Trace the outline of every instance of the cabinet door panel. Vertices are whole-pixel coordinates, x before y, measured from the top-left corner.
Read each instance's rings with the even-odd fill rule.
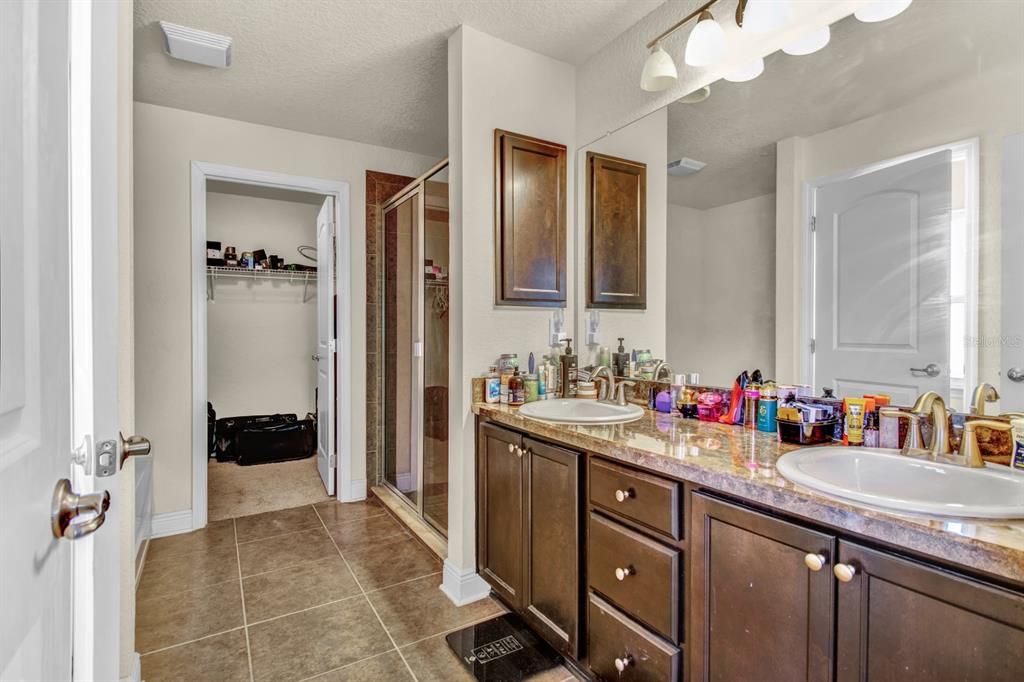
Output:
[[[546,639],[562,652],[575,655],[577,651],[580,604],[579,558],[580,514],[578,473],[580,454],[526,438],[524,442],[528,458],[527,467],[528,488],[527,509],[528,522],[526,610],[532,624],[541,630]]]
[[[825,681],[831,679],[832,617],[834,581],[829,560],[834,554],[834,537],[808,529],[697,493],[692,498],[691,543],[691,621],[688,638],[691,645],[691,680],[756,680],[767,682]],[[808,553],[824,555],[827,564],[818,571],[809,570],[803,561]]]
[[[646,309],[646,164],[588,152],[587,159],[587,307],[592,308]]]
[[[837,682],[885,681],[914,682],[959,682],[967,680],[990,682],[1020,681],[1024,675],[1024,596],[842,540],[839,544],[839,561],[855,568],[853,580],[838,585]]]
[[[479,430],[478,441],[478,565],[484,579],[513,607],[522,608],[525,579],[524,572],[525,513],[524,504],[524,457],[522,453],[522,437],[517,433],[488,424],[482,424]]]
[[[495,130],[496,282],[496,305],[564,306],[566,299],[566,146],[500,130]]]

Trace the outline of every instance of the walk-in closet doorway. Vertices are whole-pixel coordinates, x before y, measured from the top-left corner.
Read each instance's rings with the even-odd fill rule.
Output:
[[[282,508],[333,497],[346,501],[364,496],[352,486],[351,437],[351,387],[336,378],[351,374],[350,338],[349,193],[348,183],[192,162],[192,528],[202,528],[210,520]],[[275,421],[246,427],[243,435],[224,429],[224,417],[258,416],[272,416]],[[274,235],[267,222],[292,222],[294,235]],[[246,217],[230,216],[228,207],[254,202]],[[236,497],[225,509],[210,494],[226,495],[225,490]],[[214,392],[222,408],[214,422],[210,407]],[[228,478],[212,482],[210,471],[225,472]],[[213,470],[222,454],[229,467]],[[229,425],[244,424],[240,418]]]
[[[380,222],[383,226],[383,371],[383,451],[381,480],[436,530],[447,537],[448,517],[448,473],[449,241],[449,208],[448,165],[447,158],[381,206]]]

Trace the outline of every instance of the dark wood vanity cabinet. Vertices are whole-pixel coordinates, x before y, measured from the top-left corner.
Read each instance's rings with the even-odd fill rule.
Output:
[[[495,131],[495,304],[502,305],[564,307],[567,299],[566,178],[567,161],[566,146],[502,130]]]
[[[952,573],[849,542],[840,540],[838,561],[854,570],[850,581],[837,583],[837,682],[853,682],[897,679],[901,682],[936,682],[974,680],[989,682],[1007,682],[1024,680],[1024,596]]]
[[[766,682],[827,681],[831,679],[832,609],[835,582],[828,562],[835,552],[835,537],[698,493],[692,494],[689,658],[692,680],[758,680]],[[810,570],[804,562],[807,554],[819,555],[825,559],[819,571]]]
[[[481,574],[499,596],[560,652],[573,657],[578,655],[581,597],[579,555],[580,551],[579,470],[581,454],[525,437],[514,431],[485,423],[478,428],[478,565]]]

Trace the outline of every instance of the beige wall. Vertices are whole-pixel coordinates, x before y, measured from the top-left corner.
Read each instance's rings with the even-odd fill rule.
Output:
[[[803,267],[807,235],[803,183],[933,147],[976,137],[980,138],[980,235],[979,330],[980,336],[999,337],[1001,269],[1000,254],[1002,141],[1006,135],[1024,130],[1024,101],[1020,96],[1024,64],[1011,69],[985,72],[937,90],[905,106],[809,137],[782,139],[777,146],[777,219],[776,298],[777,302],[776,365],[779,380],[791,381],[800,376],[800,344],[809,340],[809,332],[801,322]],[[979,354],[979,378],[999,386],[998,347],[982,348]]]
[[[667,320],[668,360],[678,372],[700,372],[703,383],[728,387],[742,370],[760,368],[766,378],[774,376],[775,195],[766,195],[704,210],[669,204],[667,249],[669,298]]]
[[[471,378],[485,371],[501,352],[516,352],[524,359],[530,351],[542,355],[548,348],[547,329],[552,310],[535,308],[497,308],[494,304],[493,240],[494,202],[494,128],[500,128],[566,144],[570,160],[574,155],[575,85],[574,67],[492,37],[464,25],[449,40],[449,80],[448,91],[451,206],[450,216],[452,273],[450,321],[450,467],[449,541],[445,580],[447,590],[450,572],[475,571],[475,523],[474,434],[470,387]],[[572,257],[568,257],[569,302],[574,295]],[[567,187],[574,188],[574,164],[568,164]],[[573,225],[574,204],[568,201],[567,225]],[[573,254],[573,237],[571,228],[567,237],[567,254]],[[566,319],[572,319],[570,306]]]
[[[666,351],[666,279],[667,141],[667,109],[663,108],[580,150],[576,157],[578,179],[575,196],[577,207],[577,304],[576,345],[581,367],[596,362],[599,347],[603,345],[613,351],[617,348],[618,338],[623,336],[626,349],[650,349],[655,358],[664,358]],[[647,307],[643,310],[599,310],[601,343],[586,346],[584,333],[587,315],[586,304],[586,152],[595,152],[643,163],[647,165],[646,227]]]
[[[381,147],[247,123],[136,102],[134,146],[136,378],[137,430],[152,438],[154,454],[154,512],[161,513],[190,509],[192,472],[191,439],[191,376],[190,161],[201,161],[347,182],[350,186],[350,264],[352,376],[340,378],[351,382],[355,396],[362,395],[365,376],[365,171],[369,169],[414,176],[424,172],[436,159]],[[353,480],[365,480],[365,405],[359,399],[353,401]]]
[[[314,283],[310,283],[310,299],[304,303],[304,285],[277,281],[220,278],[216,283],[215,299],[207,304],[208,395],[219,417],[295,412],[301,419],[307,412],[315,411],[316,368],[310,357],[316,352],[317,315]],[[297,253],[296,246],[316,244],[316,221],[319,207],[308,203],[207,192],[208,239],[235,246],[239,253],[259,248],[293,262],[312,264]]]

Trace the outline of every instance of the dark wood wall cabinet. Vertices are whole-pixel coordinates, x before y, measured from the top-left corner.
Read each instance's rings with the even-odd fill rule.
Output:
[[[502,130],[495,130],[495,301],[497,305],[564,307],[567,299],[566,212],[566,173],[567,163],[566,146]]]
[[[586,279],[588,308],[627,309],[646,309],[646,164],[594,153],[588,151],[586,170],[586,219],[587,245]]]
[[[843,531],[777,515],[711,490],[588,453],[577,452],[483,420],[478,431],[478,568],[495,593],[582,672],[595,679],[612,681],[767,682],[1020,682],[1024,673],[1024,593],[1015,587],[999,586],[946,567],[874,547]]]
[[[478,564],[480,573],[502,600],[521,615],[543,637],[563,654],[575,658],[579,653],[579,630],[581,602],[579,553],[581,544],[579,453],[531,439],[508,429],[485,423],[478,428]]]

